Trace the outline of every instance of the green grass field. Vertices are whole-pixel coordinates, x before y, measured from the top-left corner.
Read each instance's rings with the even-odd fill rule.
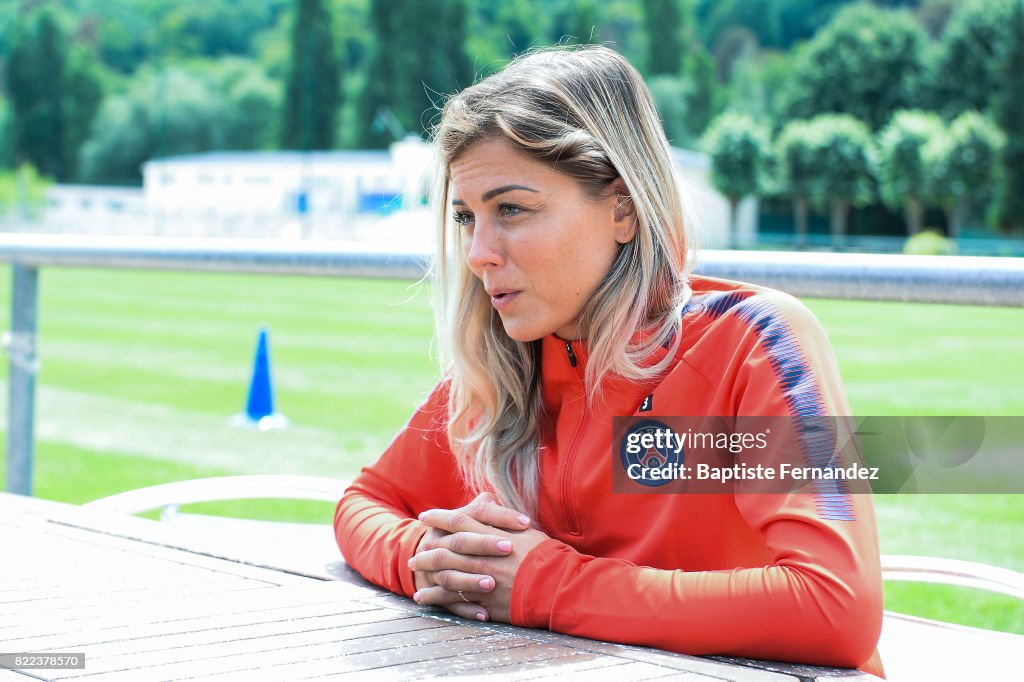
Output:
[[[204,476],[244,473],[299,473],[349,478],[378,455],[433,384],[438,373],[430,355],[432,321],[426,290],[408,282],[153,272],[46,269],[40,274],[40,369],[37,402],[35,492],[39,496],[76,503],[145,485]],[[854,412],[863,415],[944,414],[1024,415],[1024,310],[816,300],[806,302],[830,333]],[[881,544],[885,553],[925,554],[980,561],[1024,571],[1024,495],[904,495],[877,497]],[[886,590],[887,609],[1024,634],[1024,607],[1018,602],[969,591],[918,585],[888,584]],[[229,428],[228,419],[243,408],[257,331],[262,324],[269,326],[276,404],[295,426],[285,431],[265,433]],[[331,505],[276,502],[205,505],[204,511],[295,520],[330,520]],[[0,269],[0,301],[9,302],[9,272]]]

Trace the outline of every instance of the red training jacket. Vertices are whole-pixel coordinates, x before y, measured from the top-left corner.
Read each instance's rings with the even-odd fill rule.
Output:
[[[586,411],[583,380],[587,357],[585,342],[543,338],[541,364],[544,403],[552,425],[543,438],[536,524],[551,536],[527,554],[514,580],[511,608],[511,623],[601,640],[654,647],[693,655],[718,654],[858,668],[882,676],[876,648],[882,621],[882,585],[873,505],[869,495],[850,495],[838,502],[809,494],[611,494],[612,416],[634,416],[649,395],[651,410],[641,415],[850,415],[828,337],[812,314],[793,297],[773,290],[736,282],[693,276],[694,296],[683,311],[682,338],[674,367],[652,386],[610,377],[592,411]],[[415,518],[425,509],[461,507],[475,497],[462,480],[444,434],[448,383],[442,380],[375,464],[364,468],[337,505],[334,522],[338,544],[347,562],[370,581],[408,597],[415,591],[413,573],[405,566],[427,528]]]

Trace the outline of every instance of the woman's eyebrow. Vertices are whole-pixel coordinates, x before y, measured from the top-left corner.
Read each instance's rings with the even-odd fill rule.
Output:
[[[485,202],[503,193],[514,190],[523,190],[536,193],[539,191],[538,190],[522,185],[507,185],[487,191],[483,194],[480,201]],[[465,205],[465,202],[460,199],[456,198],[452,200],[452,205]]]

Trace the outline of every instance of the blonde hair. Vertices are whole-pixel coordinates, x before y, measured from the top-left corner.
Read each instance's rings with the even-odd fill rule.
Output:
[[[518,57],[503,69],[447,100],[433,135],[439,157],[433,198],[438,227],[437,254],[434,269],[437,323],[442,360],[450,368],[448,439],[470,488],[481,491],[489,484],[504,504],[535,514],[541,429],[545,419],[540,376],[540,341],[522,342],[509,338],[483,287],[461,257],[461,230],[454,229],[450,213],[450,164],[468,149],[483,140],[504,139],[528,155],[577,180],[588,195],[599,197],[619,176],[626,183],[638,225],[633,240],[621,246],[610,272],[581,311],[580,326],[589,346],[585,382],[589,406],[598,399],[603,378],[613,374],[635,380],[650,380],[667,368],[679,343],[680,309],[689,296],[688,227],[673,158],[650,94],[638,72],[616,52],[601,45],[537,50]],[[653,366],[648,360],[658,345],[668,345],[670,352]]]

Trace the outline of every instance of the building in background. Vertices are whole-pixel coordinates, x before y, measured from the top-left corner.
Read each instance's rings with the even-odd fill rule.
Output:
[[[276,238],[345,240],[374,243],[383,249],[430,251],[433,238],[433,218],[427,206],[433,159],[433,147],[414,136],[393,144],[388,151],[249,152],[211,152],[151,160],[143,166],[143,189],[61,185],[51,188],[47,211],[37,225],[27,227],[34,231],[198,237]],[[718,248],[727,243],[728,203],[709,183],[710,163],[705,154],[679,149],[672,150],[683,181],[691,216],[697,220],[700,246]],[[740,235],[753,235],[757,221],[757,203],[752,198],[740,205]]]

